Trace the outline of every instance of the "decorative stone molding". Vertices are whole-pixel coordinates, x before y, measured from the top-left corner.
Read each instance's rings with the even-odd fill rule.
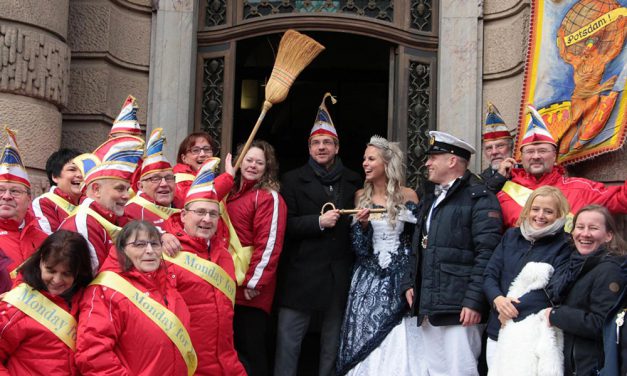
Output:
[[[4,24],[0,26],[0,91],[13,93],[46,100],[60,107],[66,106],[68,100],[68,93],[70,54],[66,44],[42,33],[9,25]]]
[[[425,165],[427,158],[426,152],[429,146],[428,132],[431,114],[430,109],[431,89],[430,85],[431,79],[431,69],[429,65],[422,62],[411,61],[409,67],[409,82],[407,95],[408,101],[407,138],[408,142],[407,149],[407,164],[408,168],[407,175],[407,185],[416,189],[423,197],[424,186],[426,179],[426,169]]]

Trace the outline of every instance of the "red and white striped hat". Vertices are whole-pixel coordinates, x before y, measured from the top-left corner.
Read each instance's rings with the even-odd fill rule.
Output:
[[[6,126],[5,130],[7,134],[7,143],[0,157],[0,181],[3,182],[18,183],[23,185],[30,189],[30,182],[19,152],[17,145],[15,132]]]
[[[185,201],[185,205],[197,201],[207,201],[219,203],[219,199],[216,191],[214,187],[214,180],[216,176],[215,171],[220,162],[220,159],[215,157],[207,159],[198,171],[194,180],[187,194]]]
[[[137,107],[136,98],[131,95],[129,95],[126,99],[119,114],[115,120],[109,134],[110,137],[119,134],[141,135],[142,132],[137,117],[138,105]]]
[[[520,150],[527,145],[541,143],[548,143],[557,147],[557,143],[544,122],[543,118],[533,106],[528,105],[528,112],[530,115],[530,119],[528,123],[522,140],[519,145]]]
[[[313,137],[323,135],[330,136],[336,139],[339,139],[335,128],[330,115],[326,107],[325,102],[326,98],[330,97],[333,105],[338,101],[331,95],[328,91],[323,97],[322,101],[319,107],[315,122],[313,127],[311,130],[309,140]]]

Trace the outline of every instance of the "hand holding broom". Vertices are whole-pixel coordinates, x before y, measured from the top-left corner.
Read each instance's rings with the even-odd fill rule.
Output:
[[[238,158],[235,164],[235,169],[239,168],[244,156],[247,152],[268,110],[275,104],[280,103],[285,100],[291,86],[296,78],[300,73],[318,54],[324,50],[324,46],[309,37],[291,29],[285,32],[280,42],[276,60],[270,78],[266,84],[265,93],[265,99],[263,104],[261,113]]]

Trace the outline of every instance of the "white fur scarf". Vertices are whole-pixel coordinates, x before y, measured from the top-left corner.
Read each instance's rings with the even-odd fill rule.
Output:
[[[563,334],[561,330],[548,325],[544,310],[537,313],[530,315],[520,322],[508,321],[505,326],[500,329],[499,336],[493,362],[489,371],[489,376],[563,376]],[[528,292],[546,287],[554,270],[549,263],[528,262],[512,283],[508,292],[508,297],[518,298]]]

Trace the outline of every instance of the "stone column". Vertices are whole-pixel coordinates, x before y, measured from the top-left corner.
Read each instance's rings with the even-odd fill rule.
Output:
[[[171,163],[175,163],[177,150],[180,143],[193,129],[193,121],[195,93],[196,41],[197,18],[197,1],[189,0],[158,0],[156,14],[153,18],[154,23],[153,30],[151,61],[148,127],[147,131],[159,127],[164,128],[164,135],[167,139],[165,153]]]
[[[440,37],[438,64],[438,102],[437,116],[438,122],[437,129],[452,134],[465,140],[477,148],[478,154],[472,158],[470,168],[474,171],[480,171],[481,163],[480,151],[481,143],[480,123],[481,119],[481,87],[483,26],[482,21],[482,0],[441,0],[440,5]]]
[[[45,1],[37,0],[0,0],[0,82],[0,124],[8,126],[17,131],[17,140],[24,163],[28,168],[34,194],[39,194],[47,185],[47,179],[44,172],[47,157],[60,146],[62,119],[60,109],[67,105],[69,76],[70,54],[67,43],[68,0]],[[3,132],[2,139],[4,144],[5,136]]]

